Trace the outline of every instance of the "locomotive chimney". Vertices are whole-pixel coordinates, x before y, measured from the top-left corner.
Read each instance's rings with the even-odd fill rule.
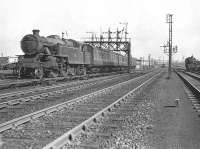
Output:
[[[32,29],[33,35],[35,35],[39,36],[39,31],[41,30],[35,29],[33,31]]]

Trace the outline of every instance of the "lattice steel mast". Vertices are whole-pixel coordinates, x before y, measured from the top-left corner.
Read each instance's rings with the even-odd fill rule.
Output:
[[[171,76],[171,70],[172,56],[172,22],[173,24],[172,20],[172,16],[174,15],[170,14],[167,14],[167,22],[169,25],[169,39],[168,43],[170,44],[168,44],[169,48],[169,59],[168,74],[168,78],[172,77]]]
[[[173,53],[177,53],[178,47],[177,45],[173,47],[172,44],[172,22],[173,24],[172,18],[173,14],[167,14],[167,22],[169,25],[169,38],[167,44],[165,44],[162,46],[160,46],[164,48],[164,53],[165,53],[169,56],[168,71],[168,78],[172,77],[171,76],[171,71],[172,59],[172,55]]]
[[[123,23],[119,23],[125,25],[122,30],[119,30],[118,27],[116,32],[112,32],[109,27],[108,32],[104,32],[101,34],[99,39],[95,40],[89,39],[91,40],[86,40],[85,43],[87,43],[99,48],[106,49],[110,49],[108,50],[120,52],[121,51],[125,52],[128,57],[128,72],[130,72],[130,67],[131,61],[130,63],[131,57],[131,39],[126,37],[128,33],[127,31],[127,27],[128,23],[127,22]],[[106,38],[102,35],[105,34],[107,34],[107,38]],[[114,35],[115,37],[112,36]]]

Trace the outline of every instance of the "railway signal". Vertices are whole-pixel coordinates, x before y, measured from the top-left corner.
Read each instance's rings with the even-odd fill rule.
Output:
[[[172,77],[171,76],[171,68],[172,54],[172,18],[173,14],[167,14],[167,22],[169,25],[169,39],[168,43],[169,47],[169,59],[168,74],[168,78]]]
[[[94,41],[93,38],[85,41],[85,43],[91,44],[93,46],[103,49],[108,49],[112,51],[121,52],[121,51],[125,52],[128,58],[128,71],[130,72],[131,63],[130,58],[131,60],[131,39],[126,37],[128,33],[127,31],[127,27],[128,23],[124,22],[126,23],[119,23],[125,25],[122,30],[119,30],[118,27],[116,32],[111,31],[109,27],[108,32],[102,32],[104,33],[100,35],[100,38]],[[107,34],[107,37],[104,37],[103,34]],[[95,34],[94,32],[93,34]]]

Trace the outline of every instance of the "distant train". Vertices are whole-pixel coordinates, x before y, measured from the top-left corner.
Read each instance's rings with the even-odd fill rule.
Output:
[[[62,39],[57,35],[53,35],[45,37],[39,35],[39,30],[33,30],[33,34],[25,35],[21,41],[21,46],[22,50],[25,54],[19,57],[17,68],[18,68],[17,72],[20,77],[30,76],[35,78],[52,77],[72,75],[83,75],[87,73],[103,72],[116,71],[122,70],[128,67],[128,57],[117,53],[110,50],[102,49],[92,46],[88,44],[79,42],[72,39]],[[131,67],[135,69],[136,63],[136,59],[131,58]]]
[[[200,71],[200,61],[195,58],[192,56],[185,59],[185,66],[187,71]]]

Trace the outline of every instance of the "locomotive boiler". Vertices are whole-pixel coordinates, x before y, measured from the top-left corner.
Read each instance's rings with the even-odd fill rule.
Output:
[[[30,76],[35,78],[52,77],[72,75],[83,75],[87,73],[116,71],[122,69],[127,68],[128,57],[122,55],[111,51],[106,49],[100,49],[96,47],[92,46],[88,44],[79,42],[72,39],[67,39],[61,38],[57,35],[52,35],[45,37],[39,35],[39,30],[33,30],[33,34],[29,34],[24,36],[21,41],[21,48],[24,53],[24,55],[19,58],[18,67],[19,76],[21,77]],[[131,58],[131,64],[133,68],[137,64],[135,59]]]
[[[185,59],[185,66],[187,71],[200,71],[200,61],[195,58],[192,56]]]

